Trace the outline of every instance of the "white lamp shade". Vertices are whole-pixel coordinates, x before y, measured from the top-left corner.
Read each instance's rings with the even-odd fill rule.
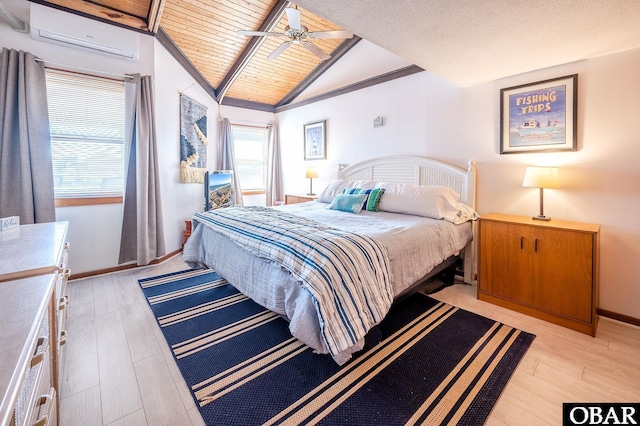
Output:
[[[318,172],[318,170],[314,168],[307,168],[306,170],[305,177],[308,178],[317,178],[319,177]]]
[[[522,186],[524,187],[547,188],[560,188],[558,168],[554,167],[527,167],[526,169]]]

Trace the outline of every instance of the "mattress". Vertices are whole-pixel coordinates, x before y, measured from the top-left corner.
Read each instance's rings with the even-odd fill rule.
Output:
[[[293,214],[300,215],[335,228],[363,234],[374,238],[387,248],[389,257],[389,275],[394,294],[398,295],[421,279],[444,260],[459,253],[472,238],[471,223],[456,225],[446,221],[393,213],[364,211],[358,214],[329,210],[326,203],[310,202],[299,204],[275,207]],[[319,353],[328,353],[320,328],[315,302],[297,279],[279,265],[266,259],[257,257],[229,239],[206,226],[194,221],[194,230],[184,249],[184,261],[192,267],[208,267],[217,271],[240,291],[264,307],[288,318],[292,334]],[[349,360],[351,353],[362,349],[363,340],[340,354],[334,354],[334,358],[339,365]]]
[[[418,216],[384,212],[373,212],[365,211],[355,214],[328,209],[328,203],[310,202],[276,207],[292,213],[301,215],[336,228],[366,235],[375,238],[386,246],[389,252],[391,280],[396,296],[423,277],[436,266],[449,257],[458,254],[472,238],[471,222],[455,225],[447,221]]]

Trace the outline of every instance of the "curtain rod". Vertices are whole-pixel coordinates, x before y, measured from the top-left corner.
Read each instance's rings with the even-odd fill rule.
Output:
[[[39,58],[35,58],[35,62],[41,62],[47,67],[54,69],[58,69],[62,71],[85,73],[89,75],[99,77],[103,77],[107,76],[120,79],[120,80],[133,78],[128,74],[118,74],[99,71],[94,70],[86,68],[71,66],[67,64],[52,62]],[[63,67],[62,69],[54,67]]]

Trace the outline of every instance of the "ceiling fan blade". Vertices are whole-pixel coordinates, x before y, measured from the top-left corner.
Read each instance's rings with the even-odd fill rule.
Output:
[[[314,44],[310,42],[302,42],[302,45],[308,50],[323,60],[327,60],[331,57],[321,49]]]
[[[309,37],[315,39],[326,39],[347,38],[352,38],[353,34],[347,31],[339,30],[334,31],[325,31],[309,32]]]
[[[282,33],[274,32],[270,32],[252,31],[240,30],[236,33],[240,35],[253,36],[283,36],[283,34]]]
[[[297,8],[287,7],[285,10],[287,15],[288,23],[289,27],[292,29],[297,30],[301,28],[301,19],[300,12]]]
[[[292,42],[290,41],[285,41],[276,48],[267,58],[272,60],[277,58],[283,51],[287,49]]]

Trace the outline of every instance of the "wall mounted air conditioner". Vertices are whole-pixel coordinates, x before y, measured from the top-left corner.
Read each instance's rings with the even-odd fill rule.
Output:
[[[86,18],[35,3],[30,3],[30,19],[31,35],[34,39],[104,55],[137,60],[139,51],[140,37],[139,33],[94,20]]]

